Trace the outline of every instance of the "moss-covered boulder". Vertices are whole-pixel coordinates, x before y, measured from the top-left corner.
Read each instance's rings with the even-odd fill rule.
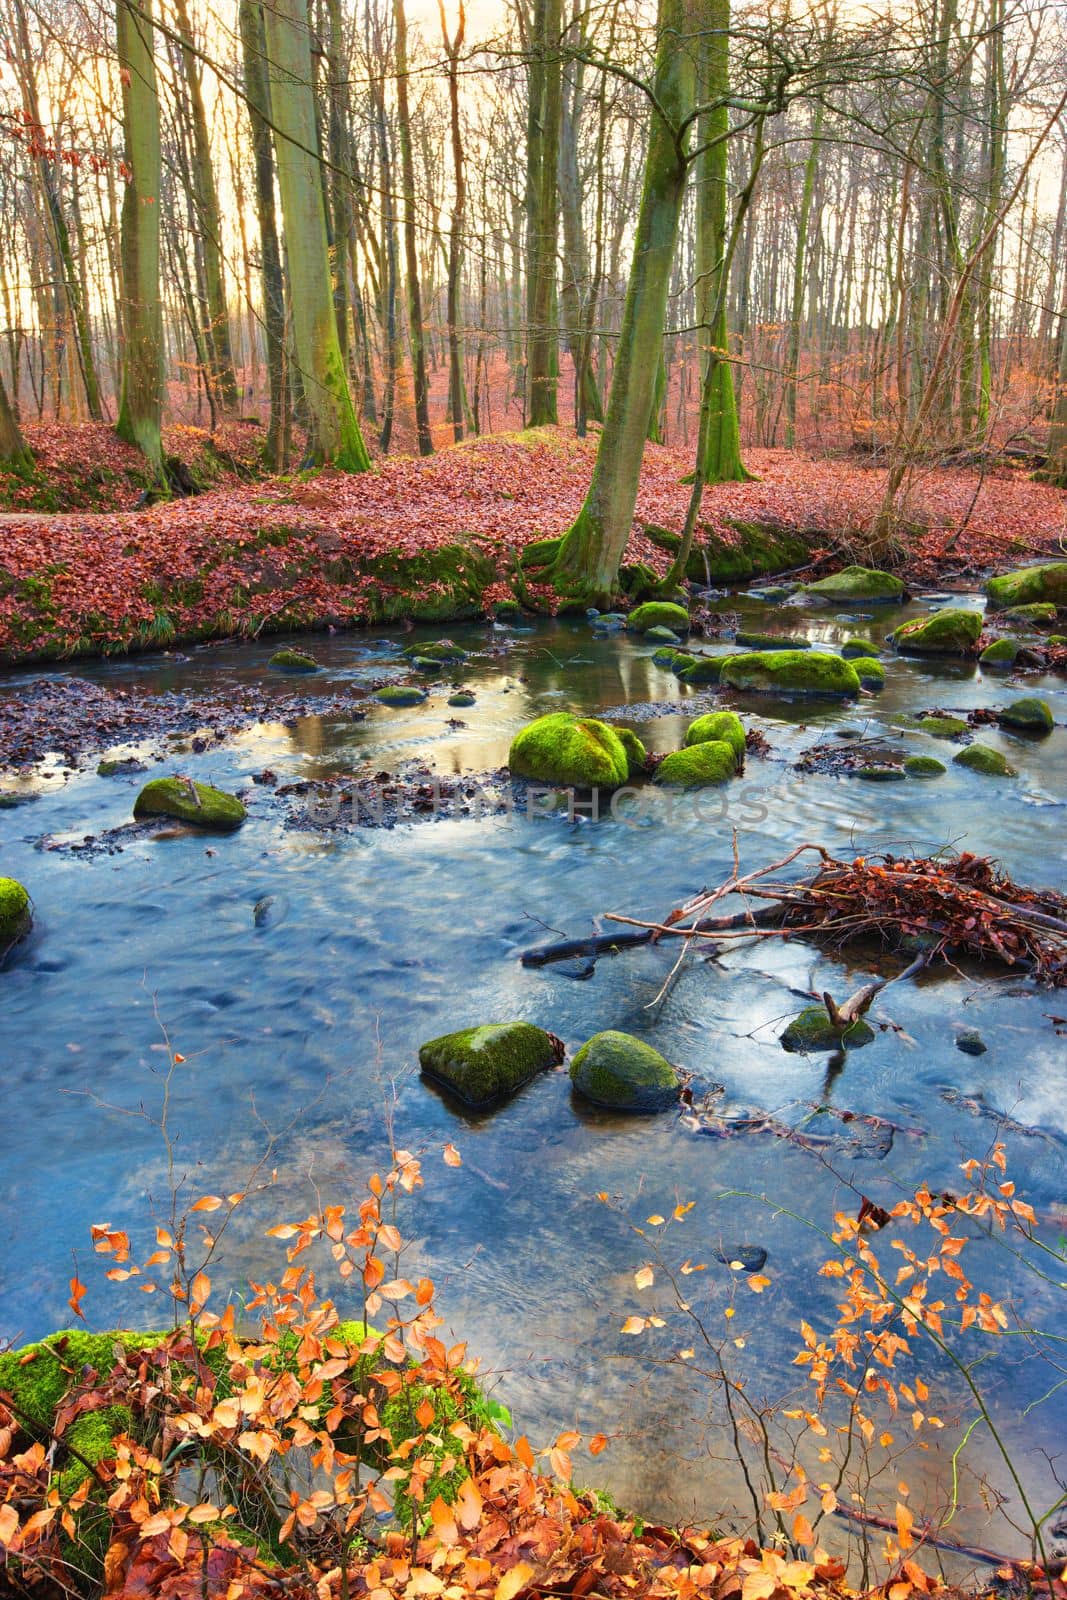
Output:
[[[593,718],[580,718],[569,712],[557,712],[541,717],[524,727],[514,739],[509,751],[508,766],[513,774],[546,783],[585,788],[615,788],[626,783],[629,775],[629,762],[625,745],[614,728]]]
[[[719,657],[697,656],[676,656],[672,669],[682,682],[692,686],[700,686],[719,683],[724,663],[728,658],[724,655]]]
[[[768,633],[739,630],[735,636],[736,644],[754,650],[806,650],[812,648],[811,641],[783,634]]]
[[[888,763],[874,763],[854,769],[854,776],[861,780],[871,782],[894,782],[903,781],[905,775],[902,767]]]
[[[467,708],[472,706],[477,702],[474,693],[468,690],[461,690],[449,695],[447,705],[454,708]]]
[[[722,741],[732,746],[738,760],[744,757],[746,746],[745,730],[736,712],[725,710],[706,714],[695,719],[687,729],[684,742],[687,747],[711,741]]]
[[[659,625],[644,630],[645,641],[663,645],[680,645],[680,637],[673,629]]]
[[[689,616],[684,607],[665,601],[649,601],[635,607],[629,614],[626,625],[633,631],[644,634],[653,627],[664,627],[676,633],[689,633]]]
[[[477,1026],[457,1031],[422,1044],[419,1051],[420,1068],[424,1074],[442,1083],[459,1098],[472,1107],[486,1106],[514,1093],[533,1078],[556,1063],[556,1048],[547,1032],[531,1024],[519,1021]]]
[[[929,756],[915,755],[907,757],[903,764],[903,770],[907,777],[918,779],[930,779],[942,776],[947,772],[947,767],[936,758]]]
[[[898,602],[903,598],[904,586],[902,580],[886,572],[858,565],[850,565],[842,570],[805,586],[804,592],[835,602],[858,601],[881,604]]]
[[[609,1030],[594,1035],[576,1054],[569,1071],[575,1089],[582,1097],[596,1105],[617,1111],[633,1113],[651,1113],[667,1109],[677,1100],[680,1084],[677,1072],[663,1056],[646,1042],[619,1031]]]
[[[982,617],[980,613],[954,609],[946,609],[901,624],[890,636],[895,648],[903,654],[964,656],[971,654],[982,632]]]
[[[514,598],[506,598],[494,602],[492,608],[493,616],[502,621],[514,620],[522,615],[522,606],[519,600]]]
[[[626,752],[628,767],[628,775],[631,779],[643,771],[647,758],[647,750],[635,732],[628,728],[622,727],[616,727],[615,731]]]
[[[998,712],[998,720],[1001,725],[1008,728],[1032,733],[1047,734],[1051,732],[1054,726],[1054,720],[1050,706],[1044,699],[1036,696],[1024,696]]]
[[[1012,571],[989,580],[985,587],[990,609],[1001,610],[1025,604],[1042,603],[1067,606],[1067,561],[1042,564]]]
[[[293,674],[314,673],[320,670],[320,665],[314,657],[306,652],[289,648],[276,651],[269,659],[269,665],[277,670]]]
[[[851,665],[858,675],[862,687],[872,690],[884,689],[885,681],[885,668],[881,662],[873,658],[862,658],[852,658]]]
[[[708,740],[667,755],[658,765],[655,772],[656,784],[686,787],[717,785],[729,781],[737,772],[738,758],[732,746],[721,740]]]
[[[651,659],[654,665],[666,668],[672,667],[676,656],[679,652],[671,646],[663,646],[655,651]]]
[[[958,752],[953,759],[955,764],[984,775],[1013,777],[1018,774],[1002,753],[992,748],[976,743],[968,746]]]
[[[782,1048],[792,1053],[812,1053],[859,1048],[871,1042],[875,1038],[874,1030],[862,1017],[843,1030],[835,1028],[824,1006],[811,1006],[801,1011],[788,1025],[781,1036]]]
[[[949,715],[926,715],[919,719],[917,725],[920,730],[935,738],[955,739],[968,734],[969,724],[963,719]]]
[[[0,876],[0,953],[25,936],[32,924],[32,912],[29,894],[20,882],[11,878]]]
[[[438,641],[409,644],[400,652],[409,659],[430,661],[442,664],[458,663],[466,660],[469,653],[449,639],[443,639]]]
[[[857,637],[847,639],[841,646],[839,652],[846,660],[865,659],[877,659],[878,653],[878,647],[869,640]]]
[[[1009,607],[1002,615],[1001,621],[1025,627],[1051,625],[1057,620],[1057,607],[1050,602],[1035,602],[1030,604]]]
[[[427,691],[414,685],[385,685],[375,691],[374,698],[384,705],[393,707],[412,706],[424,702],[427,697]]]
[[[984,667],[1005,668],[1011,667],[1019,654],[1021,647],[1017,641],[1005,638],[1001,638],[993,641],[983,649],[979,657],[980,664]]]
[[[683,650],[675,650],[672,656],[671,669],[676,676],[683,677],[685,672],[697,664],[699,658]]]
[[[861,681],[852,664],[837,655],[821,652],[774,651],[749,653],[725,658],[720,679],[722,686],[751,692],[810,695],[842,698],[858,695]]]
[[[213,787],[182,778],[172,777],[152,780],[142,788],[134,804],[133,812],[135,819],[172,818],[203,829],[215,831],[233,831],[246,820],[246,808],[238,798]]]

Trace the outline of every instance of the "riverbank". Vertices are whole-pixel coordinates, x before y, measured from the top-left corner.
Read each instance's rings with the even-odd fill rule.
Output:
[[[121,653],[217,638],[249,638],[284,631],[414,620],[442,622],[484,615],[525,585],[517,577],[518,557],[528,543],[562,534],[583,502],[597,441],[576,439],[563,429],[479,438],[430,458],[391,457],[358,477],[332,473],[242,482],[233,474],[207,493],[157,506],[99,513],[9,514],[0,519],[0,662],[9,664]],[[933,468],[916,482],[909,514],[913,527],[902,575],[916,582],[971,583],[990,568],[1060,554],[1067,531],[1067,496],[1008,467],[987,471]],[[729,547],[744,540],[737,523],[767,525],[801,535],[815,566],[860,541],[879,507],[884,470],[856,459],[822,460],[790,452],[754,450],[747,459],[758,480],[708,489],[704,519],[709,535]],[[626,558],[663,572],[670,557],[639,530],[642,525],[680,529],[688,497],[686,452],[650,445],[646,451],[635,529]]]

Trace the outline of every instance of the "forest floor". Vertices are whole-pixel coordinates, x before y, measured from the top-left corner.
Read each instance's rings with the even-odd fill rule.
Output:
[[[413,612],[434,621],[487,608],[511,593],[517,555],[530,540],[562,534],[581,505],[592,469],[597,438],[579,440],[563,429],[485,436],[426,458],[391,455],[358,477],[330,472],[282,477],[255,476],[259,431],[236,423],[214,444],[201,430],[179,429],[166,443],[204,471],[213,485],[195,497],[137,509],[136,457],[105,426],[41,430],[39,475],[62,510],[12,506],[0,520],[0,661],[11,663],[159,647],[192,640],[401,619]],[[1067,547],[1067,496],[1012,466],[921,469],[910,490],[902,574],[913,583],[967,584],[990,569],[1062,555]],[[770,523],[805,533],[815,567],[859,557],[881,497],[885,469],[867,458],[752,449],[746,454],[754,481],[711,487],[703,500],[705,528],[731,542],[737,521]],[[668,558],[639,531],[647,523],[680,530],[687,504],[687,451],[650,445],[646,454],[629,557],[663,571]]]

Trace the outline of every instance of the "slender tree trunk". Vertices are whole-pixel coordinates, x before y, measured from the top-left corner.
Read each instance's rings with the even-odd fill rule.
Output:
[[[370,462],[353,406],[337,335],[317,141],[307,0],[272,0],[263,11],[271,74],[271,109],[290,278],[293,334],[301,384],[309,418],[308,460],[313,464],[332,464],[345,471],[366,471]]]
[[[434,452],[428,412],[428,388],[421,287],[416,228],[416,197],[408,87],[407,32],[404,0],[394,0],[397,101],[397,117],[404,201],[404,233],[409,331],[412,360],[417,437],[420,455],[426,456]]]
[[[820,142],[826,105],[820,100],[816,108],[809,153],[805,166],[801,203],[798,219],[791,302],[787,362],[786,411],[786,446],[791,449],[795,445],[800,356],[804,295],[807,272],[808,236],[818,161],[820,157]]]
[[[528,337],[528,420],[531,427],[557,423],[558,351],[555,328],[557,318],[558,178],[562,83],[561,40],[561,0],[544,0],[539,9],[543,19],[543,32],[533,46],[541,52],[543,93],[539,114],[541,124],[539,165],[535,198],[535,224],[532,256],[533,280],[530,298],[530,325]]]
[[[0,467],[20,472],[33,470],[34,458],[22,434],[9,402],[6,388],[0,374]]]
[[[463,440],[468,411],[464,374],[462,303],[463,240],[466,212],[466,180],[459,97],[458,62],[465,35],[465,10],[461,0],[456,28],[451,38],[448,33],[444,0],[438,0],[442,34],[448,65],[448,82],[454,189],[448,248],[447,279],[447,313],[449,360],[449,379],[448,400],[455,442]]]
[[[1049,481],[1067,490],[1067,281],[1065,281],[1060,317],[1060,332],[1058,378],[1049,438],[1047,474]]]
[[[116,0],[117,52],[122,81],[123,131],[127,172],[121,219],[122,337],[122,378],[120,406],[116,429],[120,437],[142,450],[154,478],[162,485],[164,478],[161,435],[163,393],[162,308],[160,293],[160,209],[161,163],[159,104],[155,62],[152,0],[143,0],[135,7],[130,0]]]
[[[274,162],[270,131],[271,110],[263,14],[259,0],[240,0],[239,12],[243,54],[245,92],[250,116],[257,216],[259,224],[262,291],[270,408],[267,438],[267,460],[276,471],[282,467],[287,402],[285,375],[285,300],[281,255],[276,218]]]

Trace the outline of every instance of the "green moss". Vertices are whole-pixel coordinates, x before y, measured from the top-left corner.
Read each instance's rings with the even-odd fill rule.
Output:
[[[388,706],[409,706],[422,703],[427,698],[426,691],[413,685],[387,685],[375,690],[375,698],[381,703]]]
[[[780,634],[740,631],[735,634],[735,643],[757,650],[780,650],[784,649],[807,650],[811,648],[811,641]]]
[[[514,739],[509,751],[508,764],[513,774],[547,783],[587,788],[614,788],[626,783],[629,773],[629,764],[626,749],[616,730],[593,718],[578,718],[568,712],[558,712],[541,717],[524,727]]]
[[[726,523],[736,537],[731,543],[705,529],[703,538],[695,541],[688,560],[685,577],[695,583],[728,584],[742,582],[752,577],[779,572],[801,565],[810,558],[809,546],[803,536],[791,530],[770,524],[736,520]],[[680,547],[680,535],[650,523],[643,530],[650,542],[675,557]]]
[[[420,1067],[423,1073],[443,1083],[464,1102],[475,1107],[484,1106],[512,1094],[555,1062],[555,1050],[549,1035],[543,1030],[525,1022],[509,1022],[460,1030],[422,1044],[419,1051]]]
[[[920,718],[917,725],[920,730],[933,737],[947,739],[955,739],[969,733],[969,724],[964,720],[956,717],[928,715]]]
[[[572,1083],[579,1094],[596,1105],[619,1111],[648,1113],[666,1109],[676,1101],[680,1084],[676,1071],[661,1054],[645,1042],[619,1031],[609,1030],[595,1035],[575,1054],[570,1070]]]
[[[980,744],[973,744],[959,751],[954,758],[954,763],[985,775],[992,775],[1009,777],[1016,776],[1016,771],[999,751]]]
[[[31,902],[28,893],[21,883],[8,877],[0,877],[0,952],[21,939],[29,931],[32,924]]]
[[[668,668],[672,666],[679,652],[672,647],[667,646],[657,649],[652,658],[653,665]]]
[[[683,650],[674,652],[671,664],[671,669],[676,676],[684,678],[684,674],[693,667],[698,665],[699,658]],[[717,681],[717,676],[713,681]]]
[[[461,690],[453,694],[448,697],[447,703],[449,707],[460,708],[466,708],[472,706],[476,703],[476,698],[473,692],[465,690]]]
[[[217,831],[233,831],[246,820],[246,808],[238,798],[210,786],[177,778],[159,778],[147,783],[137,797],[134,806],[134,818],[171,817],[201,828]]]
[[[416,556],[407,557],[391,554],[374,557],[364,564],[363,572],[370,581],[368,602],[371,620],[387,622],[404,619],[438,622],[479,616],[484,612],[483,593],[499,577],[495,563],[489,556],[466,544],[452,543]]]
[[[854,776],[861,780],[875,782],[894,782],[904,780],[903,767],[887,764],[874,764],[858,768],[854,771]]]
[[[744,757],[746,746],[745,730],[737,714],[732,711],[720,711],[703,715],[695,719],[687,729],[684,742],[687,747],[710,741],[720,741],[731,745],[739,762]]]
[[[936,758],[929,756],[914,755],[907,758],[903,764],[903,770],[908,777],[920,779],[927,779],[942,776],[947,772],[946,766]]]
[[[676,645],[680,643],[679,635],[671,629],[663,626],[658,625],[645,630],[644,636],[647,642],[670,645]]]
[[[684,607],[665,601],[649,601],[638,606],[628,614],[627,625],[633,631],[644,633],[654,627],[663,627],[682,633],[689,633],[689,616]]]
[[[283,649],[274,653],[269,660],[269,665],[277,669],[290,673],[313,673],[320,670],[319,662],[310,654],[294,649]]]
[[[647,757],[647,752],[642,742],[632,730],[624,727],[616,727],[616,733],[625,750],[628,763],[628,777],[632,778],[637,775],[643,770]]]
[[[752,653],[729,657],[724,660],[721,681],[724,687],[757,692],[844,697],[857,695],[861,682],[852,664],[835,655],[819,652],[776,651]]]
[[[881,662],[872,658],[855,658],[850,662],[859,677],[862,687],[869,689],[882,689],[885,684],[885,669]]]
[[[738,758],[732,745],[722,740],[707,740],[666,756],[656,769],[655,780],[658,784],[687,787],[716,785],[729,781],[737,772]]]
[[[982,617],[980,613],[953,609],[946,609],[904,623],[891,633],[891,641],[901,653],[923,655],[966,655],[972,652],[982,632]]]
[[[467,652],[448,638],[434,642],[418,643],[406,646],[401,653],[406,657],[424,659],[443,664],[464,662],[467,658]]]
[[[901,601],[904,591],[904,582],[888,573],[858,565],[850,565],[841,571],[805,586],[805,592],[834,601],[862,600],[871,603],[892,603]]]
[[[811,1006],[800,1012],[789,1024],[781,1036],[782,1047],[792,1053],[811,1053],[859,1048],[871,1042],[875,1036],[874,1031],[864,1019],[858,1019],[841,1032],[834,1027],[824,1006]]]
[[[1010,666],[1014,664],[1021,647],[1017,641],[1002,638],[993,641],[982,651],[979,659],[982,666]]]
[[[443,669],[444,664],[435,658],[430,658],[420,655],[409,658],[411,666],[415,671],[430,675],[440,673]]]
[[[729,659],[724,655],[716,657],[701,656],[697,657],[677,656],[673,664],[673,670],[683,683],[696,686],[720,683],[724,663]]]
[[[493,616],[499,619],[513,619],[522,615],[522,607],[519,600],[512,598],[495,601],[492,608]]]
[[[1030,604],[1009,607],[1003,614],[1003,620],[1011,623],[1028,624],[1037,623],[1052,624],[1056,622],[1057,608],[1050,602],[1035,602]]]
[[[845,660],[863,659],[868,660],[877,658],[877,648],[871,641],[858,637],[854,637],[845,641],[840,648],[840,653]]]
[[[1016,570],[988,580],[986,591],[990,609],[995,610],[1037,602],[1047,602],[1057,605],[1067,605],[1067,562],[1053,562]]]
[[[557,558],[562,542],[562,537],[536,539],[525,546],[520,556],[520,564],[523,569],[529,570],[547,567]]]
[[[1055,725],[1051,709],[1046,701],[1036,696],[1024,696],[999,712],[998,720],[1002,726],[1014,729],[1045,734],[1050,733]]]
[[[619,570],[619,582],[622,593],[637,602],[646,596],[655,596],[660,586],[660,580],[656,572],[644,562],[622,564]]]

